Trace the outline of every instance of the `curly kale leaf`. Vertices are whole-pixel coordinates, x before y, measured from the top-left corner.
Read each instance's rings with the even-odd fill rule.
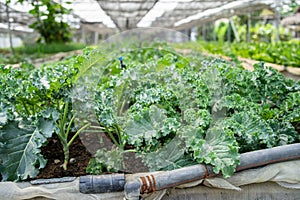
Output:
[[[110,150],[103,148],[96,151],[95,157],[91,159],[86,169],[87,173],[94,174],[96,175],[105,172],[117,172],[123,170],[124,170],[123,163],[124,163],[123,158],[124,150],[117,147]]]
[[[133,145],[137,148],[140,148],[147,152],[151,150],[155,150],[159,146],[166,142],[167,139],[172,139],[180,125],[176,118],[168,118],[165,110],[158,107],[154,105],[152,105],[134,116],[128,118],[124,126],[125,133],[128,143]]]
[[[183,118],[186,124],[191,125],[195,127],[200,127],[204,129],[206,129],[209,127],[211,120],[211,115],[208,110],[202,109],[199,110],[191,108],[186,110],[183,113]]]
[[[281,103],[280,108],[282,117],[283,117],[287,120],[296,124],[300,124],[300,91],[296,91],[298,92],[289,93],[284,101]]]
[[[47,160],[43,158],[40,148],[47,143],[47,138],[51,137],[54,131],[55,127],[55,120],[45,119],[42,118],[38,120],[31,123],[26,121],[22,121],[18,122],[17,121],[9,122],[4,126],[0,130],[0,157],[1,155],[0,164],[0,171],[2,175],[4,181],[9,180],[11,181],[24,180],[28,178],[33,178],[39,173],[39,169],[45,167]]]
[[[204,138],[201,138],[201,133],[194,132],[194,134],[198,134],[198,137],[194,137],[192,140],[188,140],[186,143],[192,153],[193,157],[197,162],[202,163],[211,164],[213,167],[213,171],[216,173],[222,172],[223,176],[227,177],[231,176],[234,172],[236,167],[239,163],[239,155],[238,150],[239,148],[233,133],[232,131],[222,129],[222,127],[215,127],[208,129]],[[189,133],[194,129],[190,129]]]
[[[181,139],[177,137],[173,139],[168,143],[155,151],[149,153],[143,154],[139,154],[138,157],[141,157],[144,163],[149,167],[150,171],[167,170],[171,170],[175,169],[194,164],[196,163],[191,157],[185,154],[186,150],[186,147]]]
[[[157,85],[154,87],[155,86],[148,88],[139,88],[139,89],[135,91],[135,95],[133,99],[131,99],[135,102],[130,106],[129,113],[136,113],[143,109],[148,108],[152,105],[155,105],[161,108],[166,110],[168,116],[179,117],[178,114],[178,105],[178,101],[173,91],[164,88],[161,86]]]

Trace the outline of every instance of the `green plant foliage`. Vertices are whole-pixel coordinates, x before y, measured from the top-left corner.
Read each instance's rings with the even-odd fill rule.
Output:
[[[204,139],[197,139],[193,141],[190,147],[193,151],[193,157],[197,162],[210,164],[214,166],[213,169],[216,174],[222,171],[222,173],[225,178],[230,176],[234,173],[235,169],[233,166],[239,165],[239,161],[238,146],[236,140],[234,136],[234,132],[230,131],[224,131],[222,127],[213,127],[207,131]]]
[[[173,139],[167,144],[155,151],[149,153],[139,154],[138,157],[141,157],[144,163],[148,166],[150,171],[163,170],[171,170],[191,165],[196,164],[196,163],[191,156],[187,155],[186,154],[186,147],[184,142],[179,138],[176,137]]]
[[[98,150],[87,171],[91,173],[112,172],[123,170],[123,156],[128,152],[135,152],[151,170],[169,170],[197,163],[211,164],[215,173],[221,172],[224,177],[231,176],[239,162],[239,153],[281,145],[299,142],[300,104],[300,83],[285,78],[278,72],[261,64],[254,65],[254,71],[250,72],[219,59],[205,58],[192,53],[188,56],[181,56],[163,43],[153,43],[151,48],[123,48],[121,53],[127,68],[121,68],[118,58],[121,52],[114,50],[109,51],[86,49],[82,55],[64,60],[50,65],[45,65],[38,69],[29,64],[23,64],[21,68],[15,68],[0,66],[0,152],[1,156],[0,171],[4,180],[23,180],[37,175],[39,169],[45,165],[45,160],[40,153],[40,148],[53,133],[58,134],[66,152],[74,139],[67,140],[69,133],[73,132],[77,136],[85,125],[93,124],[92,113],[99,125],[94,130],[99,130],[109,136],[114,145],[112,148]],[[79,116],[79,124],[74,125],[75,116]],[[11,163],[23,163],[7,169]],[[15,148],[19,148],[17,152],[23,152],[22,154],[16,153]],[[65,154],[66,164],[69,155]],[[72,103],[76,109],[71,109]]]
[[[257,64],[254,71],[250,72],[238,67],[233,67],[228,63],[218,59],[205,59],[202,63],[195,56],[183,57],[171,51],[167,52],[154,48],[124,51],[122,55],[126,63],[127,69],[120,69],[118,62],[113,61],[105,67],[111,67],[108,77],[101,77],[96,90],[95,101],[95,108],[98,121],[104,127],[118,148],[124,148],[124,144],[131,144],[136,153],[151,170],[172,169],[188,165],[191,160],[212,165],[215,173],[223,172],[224,177],[231,176],[239,162],[239,153],[291,143],[299,142],[299,136],[296,131],[297,116],[292,109],[297,107],[299,85],[293,81],[285,78],[276,71],[261,64]],[[175,144],[184,144],[182,149],[174,153],[170,147]],[[183,67],[177,63],[186,63]],[[284,110],[282,103],[286,105]]]
[[[29,55],[38,54],[42,55],[45,54],[52,54],[60,52],[66,52],[75,50],[82,49],[86,46],[85,45],[80,43],[62,43],[54,42],[56,43],[44,44],[46,43],[27,44],[21,47],[15,48],[16,53]]]
[[[0,169],[2,176],[2,180],[5,181],[23,180],[29,178],[34,178],[38,174],[39,170],[46,165],[46,161],[41,154],[40,148],[47,143],[47,138],[51,137],[55,127],[53,119],[46,119],[40,118],[40,120],[35,120],[34,122],[24,121],[18,121],[7,122],[0,130],[0,154],[1,158]]]
[[[79,43],[53,43],[49,44],[41,43],[37,43],[35,44],[24,44],[24,46],[14,48],[14,55],[11,54],[8,49],[0,49],[1,54],[0,55],[0,63],[3,64],[12,64],[24,62],[28,63],[32,60],[39,58],[43,58],[49,54],[52,54],[62,52],[67,52],[75,50],[83,49],[86,45]]]
[[[70,114],[69,109],[69,102],[66,102],[60,111],[60,119],[58,119],[58,121],[57,125],[59,129],[59,131],[57,134],[58,138],[59,138],[61,143],[63,147],[64,155],[64,162],[62,166],[65,169],[63,170],[67,170],[67,166],[69,161],[69,149],[73,142],[80,133],[82,131],[90,126],[90,123],[87,123],[82,127],[78,130],[76,130],[76,133],[72,136],[70,140],[68,140],[68,137],[75,119],[76,115],[74,113],[71,119],[68,119],[68,114]]]
[[[59,43],[69,42],[71,40],[71,36],[70,27],[67,23],[62,21],[62,16],[69,13],[69,10],[65,8],[60,4],[54,2],[50,0],[42,0],[38,1],[32,0],[17,0],[21,3],[27,1],[31,4],[33,8],[28,12],[36,18],[36,21],[31,24],[30,27],[36,30],[40,34],[40,38],[36,41],[43,42],[49,44],[54,42]],[[46,7],[46,10],[42,9]]]
[[[2,159],[0,171],[4,180],[24,180],[28,178],[34,178],[38,173],[39,169],[45,167],[46,161],[40,153],[40,147],[46,144],[47,138],[51,137],[53,133],[67,137],[70,131],[76,132],[77,128],[72,123],[74,119],[72,113],[67,108],[70,101],[69,95],[78,70],[77,65],[73,64],[78,62],[77,58],[62,61],[50,66],[43,66],[39,69],[29,64],[24,63],[20,68],[14,68],[1,66],[0,77],[0,139],[1,146],[0,150]],[[75,134],[73,138],[68,142],[67,147],[69,147],[74,139],[79,134]]]
[[[143,148],[143,151],[147,152],[157,148],[158,144],[159,146],[164,143],[164,139],[168,138],[172,138],[172,137],[179,127],[179,122],[174,118],[168,118],[166,115],[165,110],[159,108],[153,105],[149,107],[151,108],[147,108],[140,112],[136,115],[126,121],[124,126],[124,130],[128,143],[133,145],[137,148]]]
[[[226,37],[226,33],[228,30],[228,23],[221,22],[218,27],[217,25],[214,29],[214,31],[218,40],[218,41],[223,42],[224,42],[224,41]]]
[[[121,149],[117,148],[110,150],[108,150],[105,148],[97,150],[97,151],[94,158],[91,159],[88,166],[87,167],[86,172],[92,174],[98,174],[104,172],[117,172],[123,170],[123,157],[124,151]]]
[[[289,66],[300,67],[300,54],[299,47],[300,43],[299,41],[279,42],[269,43],[265,42],[247,43],[242,42],[238,43],[230,43],[210,42],[198,41],[198,43],[191,43],[178,46],[176,47],[185,48],[190,48],[199,51],[204,51],[215,54],[224,55],[233,58],[233,60],[237,60],[237,56],[245,58],[250,58],[254,60],[267,62],[272,63],[281,64],[279,65]]]

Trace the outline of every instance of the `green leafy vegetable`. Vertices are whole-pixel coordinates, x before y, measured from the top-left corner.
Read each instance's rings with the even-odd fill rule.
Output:
[[[178,47],[183,48],[193,49],[199,51],[207,51],[214,54],[224,55],[229,57],[233,57],[234,59],[238,56],[245,58],[250,58],[258,61],[262,61],[279,64],[281,65],[288,66],[300,67],[299,41],[281,42],[271,42],[273,43],[265,42],[246,43],[241,42],[235,43],[214,42],[200,41],[196,42],[198,43],[189,43],[181,45],[178,45]]]
[[[177,122],[175,118],[168,118],[165,111],[153,105],[148,109],[143,110],[142,112],[127,121],[124,126],[124,130],[129,144],[133,144],[136,148],[141,148],[146,152],[157,148],[157,146],[161,145],[165,142],[166,138],[172,138],[174,134],[177,130],[179,126],[178,120]]]
[[[38,69],[28,66],[16,69],[1,66],[0,79],[0,148],[1,161],[0,170],[4,180],[20,180],[35,176],[46,162],[40,153],[40,148],[53,133],[57,133],[65,149],[65,169],[68,161],[68,148],[80,132],[90,124],[94,125],[91,132],[100,131],[109,137],[114,144],[111,149],[99,149],[86,170],[91,173],[112,172],[123,170],[123,156],[128,152],[135,152],[151,170],[169,170],[197,163],[211,164],[215,173],[221,172],[225,177],[231,176],[239,162],[239,153],[291,143],[299,142],[300,106],[300,84],[286,78],[278,72],[260,63],[255,65],[253,72],[244,70],[220,59],[205,58],[192,53],[187,56],[180,56],[163,43],[154,43],[152,47],[139,49],[135,46],[117,50],[106,51],[88,49],[84,54],[52,65],[46,65]],[[127,69],[122,69],[117,58],[122,54]],[[21,163],[15,167],[7,168],[11,163]],[[69,132],[75,132],[74,137],[68,140]],[[77,115],[79,124],[73,124]]]
[[[53,120],[44,120],[42,119],[37,122],[36,126],[30,123],[25,121],[16,122],[8,122],[4,127],[0,129],[0,153],[1,159],[0,170],[4,181],[8,180],[12,181],[17,180],[23,180],[29,178],[33,178],[37,175],[39,171],[38,169],[42,168],[46,165],[46,160],[42,157],[40,148],[47,142],[47,138],[51,136],[54,129],[55,128]]]
[[[141,157],[144,163],[146,163],[150,170],[150,171],[165,170],[170,170],[180,168],[182,167],[191,165],[196,163],[193,159],[193,158],[188,155],[186,155],[186,147],[184,143],[180,138],[176,137],[173,139],[168,143],[155,151],[148,153],[138,154],[138,157]]]
[[[193,151],[193,156],[195,160],[201,163],[202,162],[213,165],[213,171],[218,174],[221,170],[224,178],[231,176],[235,170],[235,166],[239,164],[239,160],[238,145],[235,139],[233,131],[226,131],[219,127],[215,127],[208,130],[204,139],[199,139],[194,141],[190,147]]]
[[[117,148],[110,150],[108,150],[105,148],[101,149],[99,149],[96,153],[94,158],[91,159],[88,166],[86,170],[89,173],[94,174],[98,174],[104,172],[117,172],[123,170],[123,157],[124,151],[121,149]]]

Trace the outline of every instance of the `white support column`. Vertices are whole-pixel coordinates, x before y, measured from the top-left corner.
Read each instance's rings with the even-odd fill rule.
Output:
[[[247,42],[250,43],[251,41],[251,31],[250,33],[251,27],[251,14],[249,10],[247,20]]]
[[[13,42],[12,37],[11,22],[12,18],[10,18],[10,13],[9,9],[8,2],[6,2],[6,14],[8,26],[9,43],[10,45],[9,44],[10,48],[10,52],[13,56],[14,54]]]
[[[227,42],[231,42],[231,27],[230,20],[228,20],[227,34]]]
[[[99,33],[98,32],[94,32],[94,44],[97,45],[99,40]]]
[[[86,44],[86,32],[84,27],[82,25],[81,28],[81,42],[85,44]]]
[[[206,41],[206,24],[202,24],[202,36],[204,41]]]
[[[216,30],[215,25],[216,27],[216,23],[214,21],[213,24],[213,40],[216,41],[217,41]]]
[[[237,42],[240,42],[240,38],[235,26],[233,21],[232,18],[229,18],[229,21],[235,36]]]
[[[281,4],[281,0],[274,0],[275,4],[275,11],[276,17],[275,22],[276,32],[276,36],[275,40],[276,42],[280,41],[280,32],[279,28],[280,20],[280,14],[279,9]]]
[[[197,39],[197,27],[193,27],[191,30],[191,41],[196,41]]]

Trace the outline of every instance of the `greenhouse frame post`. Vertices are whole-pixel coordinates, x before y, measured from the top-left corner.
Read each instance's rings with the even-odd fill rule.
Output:
[[[231,28],[230,17],[228,20],[227,36],[227,41],[230,42],[231,42]]]
[[[94,33],[94,44],[97,45],[99,41],[99,34],[96,30]]]
[[[206,41],[206,25],[204,22],[202,25],[202,36],[204,41]]]
[[[275,15],[276,13],[275,19],[275,23],[276,31],[275,40],[276,42],[280,41],[280,35],[279,31],[281,30],[279,30],[280,18],[281,18],[279,10],[281,2],[281,0],[274,0],[275,2]]]
[[[247,18],[247,31],[246,29],[247,33],[247,43],[250,43],[251,41],[251,31],[250,33],[251,25],[251,11],[249,8]]]
[[[13,43],[12,38],[12,34],[11,25],[10,16],[9,7],[8,5],[9,1],[6,1],[5,5],[6,7],[6,14],[8,26],[9,43],[10,47],[10,52],[13,56],[14,54]]]
[[[229,17],[229,21],[234,34],[235,38],[237,41],[238,42],[240,42],[240,38],[235,26],[234,22],[231,17],[230,19]]]
[[[81,42],[85,44],[86,44],[86,32],[84,27],[82,25],[81,32]]]

